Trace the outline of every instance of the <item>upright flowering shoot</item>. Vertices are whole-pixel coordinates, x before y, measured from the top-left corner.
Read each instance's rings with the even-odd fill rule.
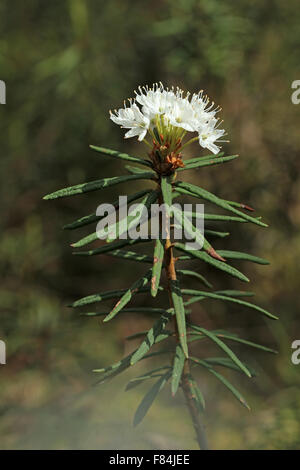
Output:
[[[139,87],[135,99],[128,99],[129,104],[124,103],[124,108],[109,113],[112,121],[124,128],[129,129],[125,134],[125,138],[137,136],[139,141],[144,141],[151,149],[150,157],[155,169],[159,173],[166,174],[184,166],[182,159],[182,149],[198,139],[201,147],[206,148],[216,155],[221,150],[217,144],[225,141],[219,139],[225,135],[225,131],[218,128],[221,122],[216,116],[220,108],[214,107],[214,103],[210,103],[209,98],[201,91],[192,95],[178,88],[167,89],[161,84],[155,84],[152,88],[144,87]],[[196,137],[188,139],[187,133],[197,133]]]
[[[128,340],[138,341],[131,353],[114,364],[94,371],[101,375],[101,383],[108,380],[144,359],[155,360],[154,367],[129,382],[127,390],[147,381],[155,381],[139,405],[134,417],[135,426],[141,422],[160,390],[169,383],[172,397],[181,389],[184,395],[200,449],[208,447],[203,425],[205,398],[197,381],[205,382],[206,374],[210,374],[230,391],[242,406],[249,408],[246,400],[236,387],[221,373],[224,368],[233,374],[238,371],[250,378],[254,375],[252,367],[238,357],[234,350],[236,344],[243,344],[251,349],[274,353],[271,348],[240,337],[226,324],[224,330],[206,329],[199,314],[192,319],[190,313],[201,302],[221,302],[235,304],[271,319],[277,318],[267,310],[246,299],[254,293],[235,288],[230,290],[215,290],[206,275],[207,265],[240,282],[250,282],[245,274],[231,264],[242,260],[264,265],[269,263],[265,259],[239,251],[214,248],[215,240],[230,236],[227,231],[216,230],[215,224],[250,223],[263,227],[268,227],[260,218],[249,214],[253,209],[247,204],[229,201],[213,194],[206,189],[183,181],[177,177],[185,170],[197,169],[201,171],[206,167],[233,161],[238,155],[223,156],[219,151],[225,132],[219,128],[221,123],[216,116],[219,110],[202,91],[191,95],[177,88],[165,89],[161,83],[150,87],[138,87],[135,99],[131,99],[120,109],[110,113],[111,120],[126,129],[125,138],[135,137],[146,145],[140,157],[98,146],[90,147],[100,154],[130,163],[125,165],[128,174],[108,177],[62,189],[48,195],[43,199],[52,199],[96,191],[125,182],[145,181],[149,183],[143,189],[128,196],[128,202],[142,201],[137,205],[143,209],[125,215],[120,199],[108,205],[110,213],[119,210],[124,215],[118,222],[115,217],[103,229],[104,215],[97,211],[67,224],[64,228],[70,230],[95,224],[102,229],[92,231],[71,245],[77,249],[96,241],[98,246],[85,251],[79,250],[74,253],[81,256],[111,256],[119,259],[124,273],[131,271],[124,264],[134,262],[145,267],[143,275],[129,285],[125,275],[122,287],[86,296],[75,301],[71,307],[84,309],[82,315],[90,318],[99,317],[106,322],[121,314],[123,318],[135,311],[155,318],[153,325],[148,331],[135,332]],[[149,224],[154,204],[167,207],[167,217],[159,217],[158,236],[130,237],[130,231]],[[190,212],[188,218],[178,203],[186,195],[205,204],[205,213]],[[200,157],[184,159],[184,148],[196,141],[211,153]],[[135,306],[133,302],[140,292],[150,294],[144,306]],[[134,249],[144,246],[151,243],[153,256]],[[206,346],[209,341],[216,349],[216,355],[208,358]],[[185,239],[174,236],[178,226],[184,228]],[[193,248],[184,242],[186,238],[201,243]],[[199,216],[205,219],[204,232],[197,224]],[[174,217],[174,223],[167,225],[168,217]],[[193,262],[198,262],[199,270],[192,267]],[[102,310],[96,306],[108,303]],[[214,214],[213,206],[220,210]]]

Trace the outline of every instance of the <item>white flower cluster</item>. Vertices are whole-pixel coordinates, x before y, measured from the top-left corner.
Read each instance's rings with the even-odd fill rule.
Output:
[[[215,154],[219,152],[220,147],[216,144],[223,141],[218,140],[225,134],[224,130],[217,128],[221,122],[215,116],[220,108],[214,108],[214,102],[209,107],[209,100],[207,96],[204,96],[202,91],[195,93],[191,96],[178,88],[166,89],[161,84],[154,84],[152,88],[144,87],[139,87],[135,99],[129,99],[129,105],[124,104],[124,108],[110,112],[110,117],[112,121],[124,128],[129,129],[125,135],[125,138],[137,136],[139,141],[143,141],[148,131],[152,137],[156,138],[153,130],[156,128],[159,134],[163,136],[165,142],[171,141],[175,136],[177,140],[183,138],[187,132],[197,132],[200,146],[208,149]],[[137,104],[141,105],[141,109]]]

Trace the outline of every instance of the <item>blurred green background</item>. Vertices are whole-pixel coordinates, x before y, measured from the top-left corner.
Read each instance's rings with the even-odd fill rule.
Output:
[[[250,413],[239,405],[226,389],[202,372],[199,377],[207,402],[205,422],[211,447],[217,449],[296,449],[300,443],[300,366],[291,364],[291,342],[300,338],[299,307],[300,223],[299,106],[291,103],[291,82],[299,79],[300,21],[299,1],[294,0],[252,1],[182,0],[148,1],[118,0],[14,1],[2,0],[0,6],[0,77],[7,84],[7,104],[0,106],[1,148],[1,233],[0,338],[7,342],[7,364],[0,367],[0,432],[2,449],[127,449],[192,449],[197,447],[183,398],[179,392],[172,400],[169,390],[164,390],[138,429],[131,426],[134,411],[149,384],[124,393],[128,379],[149,369],[151,365],[144,362],[105,385],[92,386],[97,378],[91,371],[117,360],[130,351],[134,345],[125,341],[127,335],[146,328],[152,321],[141,315],[123,316],[104,326],[99,319],[84,319],[65,305],[80,297],[103,290],[129,286],[143,267],[105,256],[90,258],[72,257],[69,245],[89,232],[89,228],[74,232],[62,231],[63,224],[94,211],[100,202],[109,202],[125,192],[144,187],[143,183],[112,188],[99,193],[53,201],[42,201],[42,195],[68,185],[126,172],[117,161],[89,151],[88,144],[100,145],[144,156],[144,147],[133,139],[124,141],[123,132],[109,120],[108,111],[121,105],[137,86],[161,80],[166,85],[176,85],[193,92],[203,88],[214,101],[222,106],[222,117],[231,142],[223,147],[227,154],[238,153],[242,158],[226,165],[187,172],[186,178],[228,199],[241,201],[254,206],[270,225],[269,230],[243,224],[223,226],[231,232],[230,239],[216,240],[215,247],[249,252],[270,259],[270,267],[236,263],[251,279],[250,289],[257,291],[257,302],[281,317],[274,323],[250,311],[214,302],[205,302],[193,310],[204,326],[228,328],[280,350],[276,356],[245,348],[234,349],[258,371],[258,377],[250,381],[235,373],[227,375],[243,392],[253,409]],[[198,264],[217,288],[245,288],[240,283]],[[139,305],[149,305],[149,297],[139,296]],[[187,156],[201,155],[196,144]]]

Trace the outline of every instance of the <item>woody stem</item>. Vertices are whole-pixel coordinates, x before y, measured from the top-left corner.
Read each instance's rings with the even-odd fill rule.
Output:
[[[189,379],[190,375],[190,367],[189,360],[185,359],[181,383],[181,385],[189,412],[191,417],[197,440],[200,450],[208,449],[207,442],[203,426],[201,422],[197,408],[194,401]],[[171,293],[171,281],[176,280],[175,257],[174,259],[173,248],[170,238],[167,238],[165,245],[165,266],[167,277],[170,306],[174,308]],[[177,344],[179,344],[179,337],[176,317],[174,314],[173,318]]]

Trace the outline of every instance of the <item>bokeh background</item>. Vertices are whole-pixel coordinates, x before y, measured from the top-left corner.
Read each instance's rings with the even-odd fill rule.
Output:
[[[134,140],[124,141],[122,131],[108,119],[108,109],[120,106],[138,85],[162,81],[167,85],[177,85],[193,92],[203,88],[223,108],[222,117],[231,142],[223,146],[226,154],[239,153],[241,158],[225,165],[187,172],[186,178],[228,199],[242,201],[254,206],[270,225],[268,230],[242,223],[223,227],[231,232],[231,238],[214,242],[217,248],[245,251],[269,258],[271,266],[235,263],[251,277],[250,289],[256,291],[258,303],[280,316],[280,322],[266,321],[251,311],[206,301],[194,309],[194,316],[208,328],[224,327],[280,350],[276,356],[245,348],[234,349],[257,370],[258,375],[252,382],[236,373],[227,375],[242,391],[252,407],[251,413],[240,406],[229,392],[201,371],[199,378],[207,403],[205,422],[211,447],[217,449],[297,449],[300,443],[300,367],[291,363],[291,342],[300,338],[299,307],[300,248],[299,119],[300,107],[291,103],[291,83],[299,78],[300,10],[297,0],[238,1],[196,0],[135,1],[125,0],[14,1],[2,0],[0,6],[0,78],[7,83],[7,104],[0,107],[1,151],[1,233],[0,338],[7,342],[7,364],[0,367],[0,434],[2,449],[131,449],[197,448],[183,398],[179,392],[173,400],[168,389],[163,391],[138,429],[131,426],[133,414],[149,384],[124,392],[128,379],[153,367],[145,361],[107,384],[93,387],[96,378],[92,371],[119,359],[134,347],[125,337],[150,325],[152,321],[142,315],[124,315],[105,326],[99,319],[86,319],[65,306],[79,297],[100,291],[129,285],[144,268],[105,256],[90,258],[73,257],[69,245],[91,231],[89,227],[78,232],[62,231],[63,224],[94,211],[99,203],[113,200],[120,194],[144,187],[142,183],[108,189],[100,193],[55,201],[42,201],[42,195],[68,185],[127,172],[119,162],[92,152],[87,145],[97,144],[143,156],[144,148]],[[245,288],[239,283],[201,265],[216,288]],[[149,297],[139,296],[138,305],[149,305]],[[187,156],[197,156],[200,150],[196,145]]]

